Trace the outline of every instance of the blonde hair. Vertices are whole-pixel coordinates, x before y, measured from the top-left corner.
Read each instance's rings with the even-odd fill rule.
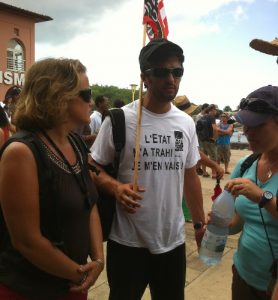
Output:
[[[60,59],[48,58],[34,63],[28,71],[27,70],[25,81],[14,116],[15,124],[18,128],[36,131],[40,129],[50,129],[63,122],[64,122],[67,116],[68,104],[74,97],[78,95],[80,84],[80,75],[86,73],[86,67],[78,60],[59,58]]]

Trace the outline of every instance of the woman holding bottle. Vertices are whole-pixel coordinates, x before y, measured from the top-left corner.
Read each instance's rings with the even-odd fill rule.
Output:
[[[278,252],[278,213],[277,209],[278,169],[278,87],[274,86],[266,86],[254,91],[245,98],[241,100],[240,106],[240,110],[235,116],[238,122],[242,124],[252,151],[258,154],[254,160],[243,173],[241,171],[247,158],[241,159],[235,168],[226,187],[236,198],[235,202],[236,214],[232,222],[230,232],[235,233],[242,230],[237,249],[234,256],[232,291],[232,300],[258,299],[262,300],[271,299],[271,295],[272,289],[277,277],[277,269],[275,275],[275,266],[277,266]]]

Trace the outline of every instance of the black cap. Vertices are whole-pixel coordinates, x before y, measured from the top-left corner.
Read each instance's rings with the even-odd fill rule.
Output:
[[[278,87],[276,86],[269,85],[260,88],[250,93],[247,97],[242,99],[241,102],[245,101],[246,105],[240,105],[241,110],[235,114],[235,119],[240,123],[247,126],[254,127],[259,125],[265,122],[269,119],[274,115],[278,115]],[[253,100],[259,100],[261,103],[261,109],[258,109],[255,105],[253,106],[248,104],[249,100],[256,102]]]
[[[175,54],[180,55],[183,57],[183,51],[181,47],[174,43],[163,38],[158,38],[160,39],[154,39],[149,42],[146,46],[141,49],[139,56],[139,62],[141,71],[143,71],[149,68],[151,64],[152,60],[151,60],[154,53],[158,51],[158,50],[166,54],[168,53],[171,54]],[[183,63],[183,58],[182,60]]]

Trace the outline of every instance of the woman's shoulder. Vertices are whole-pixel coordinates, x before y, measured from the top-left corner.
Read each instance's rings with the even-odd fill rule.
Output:
[[[19,162],[28,164],[30,161],[34,161],[34,156],[31,149],[25,144],[21,142],[13,142],[7,146],[1,155],[1,162],[11,161],[19,163]]]
[[[246,155],[240,158],[235,167],[233,172],[232,173],[230,177],[232,178],[243,177],[242,175],[244,174],[246,170],[250,168],[257,159],[257,158],[253,152],[252,154]]]
[[[0,152],[1,164],[10,162],[24,164],[29,164],[35,160],[33,152],[31,148],[31,145],[27,143],[29,142],[24,142],[20,140],[15,140],[7,142],[9,143],[4,144]]]

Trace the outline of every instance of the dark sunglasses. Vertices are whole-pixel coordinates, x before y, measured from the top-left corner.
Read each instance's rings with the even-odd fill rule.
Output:
[[[81,97],[84,102],[89,103],[90,103],[90,102],[92,98],[92,93],[91,89],[86,89],[79,91],[79,92],[78,96]]]
[[[278,112],[278,108],[277,108],[273,105],[270,103],[258,98],[243,98],[240,103],[239,108],[242,109],[250,110],[254,112],[262,113],[266,113],[277,114]]]
[[[183,76],[184,70],[183,68],[151,68],[144,71],[145,74],[149,74],[159,78],[164,78],[169,76],[169,74],[171,74],[176,78],[180,78]]]

